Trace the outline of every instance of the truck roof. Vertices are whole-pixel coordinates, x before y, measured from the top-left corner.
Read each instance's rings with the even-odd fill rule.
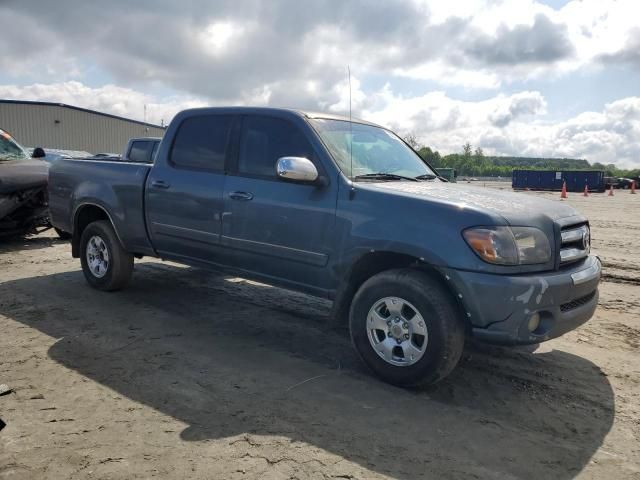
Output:
[[[343,121],[349,121],[349,117],[347,116],[330,113],[307,111],[302,110],[285,108],[265,107],[237,106],[231,107],[203,107],[184,110],[184,112],[219,113],[242,114],[256,114],[256,115],[269,113],[274,114],[287,114],[294,115],[308,119],[327,119]],[[380,125],[361,119],[353,117],[351,122],[380,127]]]
[[[153,141],[157,140],[160,141],[162,140],[162,137],[152,137],[148,136],[146,137],[133,137],[129,139],[129,142],[134,141]]]

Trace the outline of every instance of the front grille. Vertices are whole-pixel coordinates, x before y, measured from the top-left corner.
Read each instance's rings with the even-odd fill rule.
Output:
[[[560,264],[565,265],[583,259],[589,255],[591,241],[589,225],[585,223],[583,224],[573,225],[563,228],[561,232]]]
[[[561,305],[560,308],[561,312],[566,312],[574,309],[584,305],[591,301],[594,297],[596,293],[595,289],[594,291],[584,296],[567,303]]]

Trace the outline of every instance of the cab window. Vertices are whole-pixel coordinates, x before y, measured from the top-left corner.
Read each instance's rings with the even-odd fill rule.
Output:
[[[244,118],[241,135],[238,164],[238,172],[249,176],[276,177],[276,164],[278,159],[285,156],[296,156],[312,159],[312,147],[301,131],[290,121],[273,117],[259,116],[249,116]]]
[[[228,141],[233,119],[232,115],[204,115],[185,119],[180,126],[174,140],[170,155],[170,160],[176,167],[183,168],[201,169],[220,172],[224,171],[225,162],[228,146]]]

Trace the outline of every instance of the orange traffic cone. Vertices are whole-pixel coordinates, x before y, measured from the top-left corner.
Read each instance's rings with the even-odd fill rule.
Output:
[[[561,192],[561,199],[565,199],[568,198],[566,185],[566,181],[564,181],[563,184]]]
[[[608,196],[614,196],[613,189],[613,185],[611,185],[610,188]]]
[[[589,185],[585,184],[585,187],[583,196],[587,197],[588,196],[589,196],[588,186]]]
[[[636,194],[636,184],[635,180],[633,180],[631,186],[631,192],[629,193],[633,194]]]

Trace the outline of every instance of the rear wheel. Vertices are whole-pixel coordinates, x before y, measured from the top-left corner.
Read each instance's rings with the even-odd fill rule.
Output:
[[[127,285],[132,275],[134,259],[133,255],[125,251],[120,243],[110,222],[103,220],[90,223],[82,233],[80,242],[81,262],[84,275],[88,283],[93,287],[100,290],[109,291],[121,289]]]
[[[465,336],[463,323],[451,295],[435,280],[425,273],[415,270],[403,269],[383,272],[367,280],[358,291],[353,300],[350,313],[350,330],[353,343],[364,362],[379,376],[387,382],[401,386],[415,386],[435,383],[450,373],[458,362],[463,350]]]

